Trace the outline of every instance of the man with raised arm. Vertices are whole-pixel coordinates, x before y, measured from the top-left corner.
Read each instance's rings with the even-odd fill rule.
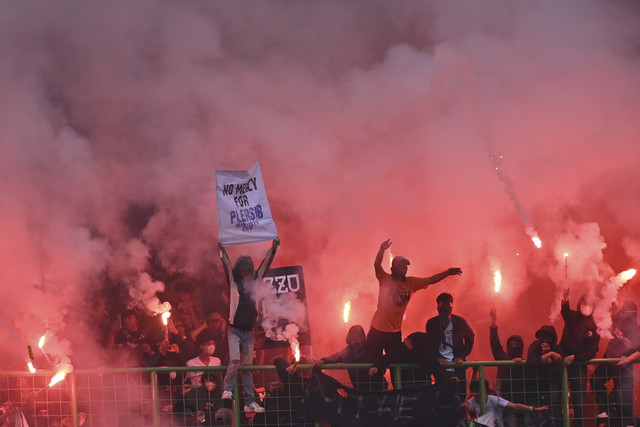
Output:
[[[393,353],[402,346],[402,336],[401,329],[403,317],[411,295],[415,292],[438,282],[451,275],[461,275],[463,271],[459,268],[450,268],[442,272],[429,277],[422,278],[407,276],[408,267],[410,263],[408,259],[403,256],[397,256],[393,258],[391,266],[391,274],[387,273],[382,266],[384,252],[393,244],[389,239],[382,242],[374,262],[375,273],[379,283],[379,292],[377,308],[372,320],[369,332],[367,336],[368,353],[374,357],[381,357],[383,350],[388,354]]]

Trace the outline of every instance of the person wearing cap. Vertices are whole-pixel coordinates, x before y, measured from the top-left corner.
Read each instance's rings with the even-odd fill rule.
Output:
[[[614,364],[599,364],[591,376],[591,385],[598,408],[597,417],[598,426],[601,424],[613,426],[628,426],[635,425],[634,416],[634,373],[633,362],[640,359],[640,326],[637,320],[637,305],[631,301],[626,301],[619,310],[616,303],[612,303],[612,320],[611,337],[604,354],[603,358],[618,358],[622,359]],[[613,381],[612,394],[616,401],[617,414],[612,413],[613,404],[609,400],[609,393],[606,387],[606,382]]]
[[[400,351],[402,344],[402,335],[401,330],[403,317],[410,299],[415,292],[439,282],[449,276],[462,274],[462,270],[458,268],[451,268],[435,275],[423,278],[407,276],[409,261],[405,256],[397,256],[393,258],[391,266],[391,274],[387,273],[382,266],[382,261],[385,252],[393,243],[389,239],[382,242],[374,262],[375,275],[379,283],[379,291],[377,307],[371,322],[370,329],[367,335],[367,344],[368,352],[371,357],[378,358],[382,356],[383,350],[388,355]]]

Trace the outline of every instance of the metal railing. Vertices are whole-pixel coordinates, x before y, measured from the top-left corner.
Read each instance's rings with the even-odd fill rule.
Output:
[[[240,370],[254,371],[254,382],[262,404],[266,409],[265,414],[243,414],[242,401],[237,385],[233,394],[233,404],[226,409],[232,413],[233,424],[216,423],[216,413],[225,406],[221,398],[222,380],[226,367],[173,367],[94,369],[80,369],[68,374],[65,380],[53,386],[47,385],[55,372],[38,372],[34,374],[20,371],[0,371],[0,395],[20,409],[31,427],[60,425],[79,427],[125,426],[136,427],[167,427],[191,425],[229,425],[282,426],[299,425],[322,426],[321,422],[306,419],[302,410],[303,389],[307,381],[305,374],[311,370],[311,364],[297,366],[301,376],[296,376],[296,384],[285,384],[279,379],[274,365],[241,366]],[[511,361],[467,361],[461,366],[473,369],[479,381],[479,401],[484,412],[487,393],[484,380],[488,380],[490,387],[498,379],[495,370],[499,367],[516,367],[524,365]],[[418,365],[396,364],[390,367],[393,388],[413,387],[424,383],[424,372]],[[568,369],[563,367],[558,393],[560,418],[555,425],[572,426],[572,405]],[[322,366],[323,371],[349,386],[350,380],[346,370],[359,368],[365,371],[372,364],[327,364]],[[600,410],[589,391],[582,407],[585,426],[597,426],[595,419]],[[187,376],[189,372],[203,372],[209,375],[211,388],[192,387]],[[590,378],[596,365],[614,365],[619,359],[593,359],[587,365]],[[537,390],[527,390],[527,394],[539,398]]]

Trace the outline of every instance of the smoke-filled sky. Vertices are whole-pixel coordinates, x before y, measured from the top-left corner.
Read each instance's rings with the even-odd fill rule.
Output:
[[[409,304],[402,334],[423,330],[427,319],[436,314],[435,296],[445,290],[455,295],[454,312],[468,318],[478,337],[472,360],[488,359],[488,311],[496,303],[502,336],[520,332],[528,345],[539,325],[552,323],[562,332],[556,304],[563,288],[570,287],[573,307],[582,293],[592,292],[606,308],[613,298],[639,300],[637,277],[622,285],[610,280],[621,271],[640,265],[640,143],[640,6],[634,0],[500,1],[303,1],[224,2],[118,1],[105,2],[0,2],[0,234],[1,340],[7,366],[24,367],[27,343],[34,345],[46,329],[52,338],[50,352],[73,359],[92,332],[84,329],[93,306],[90,296],[107,279],[133,288],[161,286],[144,274],[154,253],[164,269],[197,277],[219,274],[214,169],[247,169],[259,160],[282,245],[272,266],[300,265],[304,267],[315,357],[331,353],[344,346],[343,304],[351,300],[351,321],[368,329],[378,293],[372,263],[381,241],[392,238],[391,253],[411,259],[410,275],[427,276],[455,266],[464,272],[415,295]],[[232,259],[246,252],[260,258],[267,243],[230,248]],[[493,293],[493,270],[502,269],[502,291]],[[527,235],[537,231],[544,245],[538,250]],[[563,253],[568,252],[566,279]]]

